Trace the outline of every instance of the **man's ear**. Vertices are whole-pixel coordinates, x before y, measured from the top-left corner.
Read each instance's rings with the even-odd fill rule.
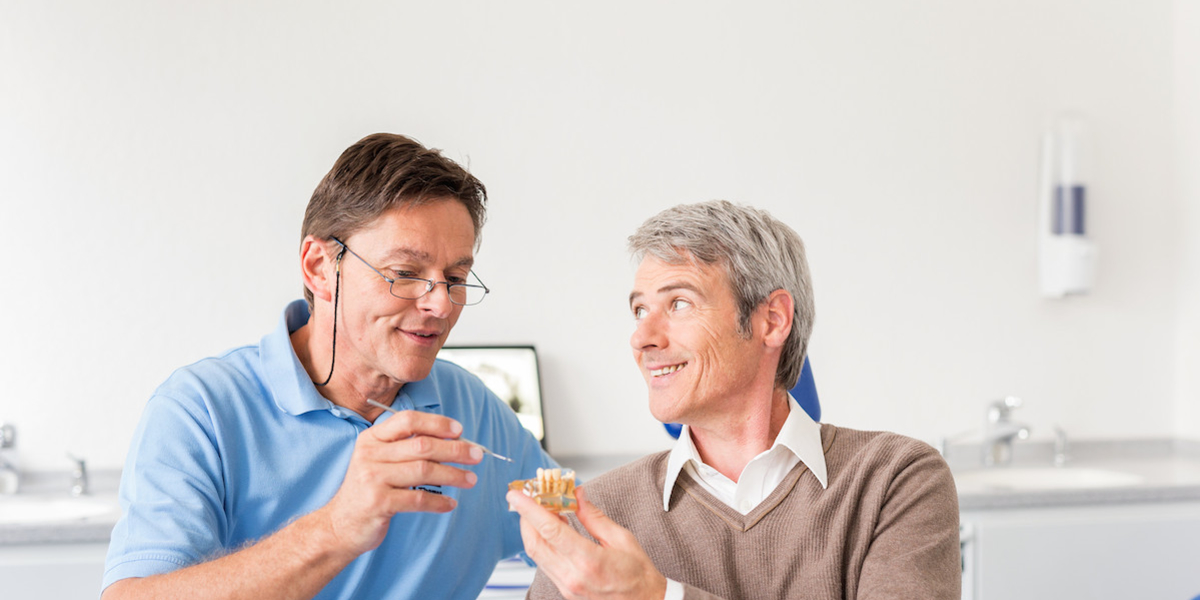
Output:
[[[303,240],[300,254],[302,274],[304,284],[313,294],[315,299],[319,299],[326,302],[332,302],[336,278],[337,266],[336,256],[341,247],[336,247],[337,252],[330,252],[334,243],[319,239],[311,235],[307,235]]]
[[[794,317],[794,302],[790,293],[780,288],[771,293],[766,300],[762,309],[765,313],[764,318],[765,327],[764,332],[764,342],[770,347],[782,347],[791,333]]]

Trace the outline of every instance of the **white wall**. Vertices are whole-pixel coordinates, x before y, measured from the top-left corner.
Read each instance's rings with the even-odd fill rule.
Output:
[[[300,292],[296,255],[301,214],[314,185],[348,144],[373,131],[405,132],[466,162],[488,186],[493,201],[477,270],[496,293],[462,318],[451,343],[534,342],[543,354],[552,450],[558,454],[642,452],[666,447],[668,440],[645,408],[644,387],[629,357],[626,295],[632,278],[623,240],[645,217],[676,203],[722,198],[763,206],[793,225],[808,243],[819,311],[811,352],[827,420],[848,426],[892,429],[926,439],[978,426],[985,400],[1009,393],[1026,398],[1019,415],[1044,435],[1055,422],[1079,437],[1171,436],[1177,413],[1195,409],[1195,400],[1179,394],[1182,242],[1200,223],[1175,197],[1175,2],[1014,1],[686,3],[608,2],[597,8],[557,2],[161,3],[16,0],[0,7],[0,213],[8,266],[0,285],[0,417],[19,424],[26,461],[37,468],[65,468],[68,448],[100,466],[119,466],[143,402],[173,368],[235,345],[255,342],[274,326],[282,305]],[[1090,227],[1103,253],[1097,289],[1088,297],[1054,302],[1037,296],[1034,235],[1038,140],[1048,115],[1069,107],[1090,116],[1098,164],[1092,181]]]
[[[1200,161],[1200,2],[1193,0],[1175,0],[1174,32],[1175,82],[1176,179],[1183,234],[1182,239],[1181,297],[1177,338],[1176,377],[1178,384],[1175,408],[1177,434],[1182,437],[1200,438],[1200,356],[1200,236],[1195,235],[1200,231]]]

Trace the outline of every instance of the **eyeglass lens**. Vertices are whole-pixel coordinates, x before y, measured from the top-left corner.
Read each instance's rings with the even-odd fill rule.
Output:
[[[468,306],[480,303],[484,298],[487,292],[482,286],[459,284],[448,284],[439,281],[436,285],[446,285],[451,302],[455,304]],[[405,299],[414,299],[422,297],[432,289],[428,280],[412,278],[397,278],[391,285],[391,292],[394,296]]]

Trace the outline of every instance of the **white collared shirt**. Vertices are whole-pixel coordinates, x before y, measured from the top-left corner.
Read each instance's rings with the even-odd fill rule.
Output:
[[[663,510],[669,512],[669,501],[680,471],[686,469],[692,478],[715,497],[743,515],[747,514],[760,504],[781,484],[788,474],[798,463],[803,462],[816,477],[823,488],[827,488],[827,471],[820,434],[820,424],[814,421],[789,394],[788,398],[789,414],[770,449],[759,454],[748,462],[736,483],[703,462],[691,439],[689,427],[685,425],[668,459],[663,492]],[[668,578],[664,600],[682,600],[685,594],[682,584]]]
[[[827,486],[827,473],[820,433],[820,424],[812,420],[789,394],[788,400],[789,414],[771,448],[750,460],[744,468],[736,483],[702,461],[691,439],[689,427],[685,425],[668,459],[663,492],[663,509],[669,511],[669,500],[680,471],[686,468],[690,476],[715,497],[743,515],[748,514],[772,493],[798,463],[803,462],[816,477],[823,488]]]

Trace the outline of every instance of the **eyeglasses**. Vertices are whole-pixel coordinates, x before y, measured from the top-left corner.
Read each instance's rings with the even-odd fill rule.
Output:
[[[442,284],[446,285],[450,301],[454,304],[462,306],[472,306],[480,303],[490,291],[472,270],[471,275],[478,281],[479,285],[441,281],[436,281],[422,278],[402,276],[393,278],[389,277],[369,263],[336,237],[330,238],[339,244],[375,272],[385,281],[389,283],[391,295],[403,299],[414,300],[422,297],[432,291],[436,285]]]

